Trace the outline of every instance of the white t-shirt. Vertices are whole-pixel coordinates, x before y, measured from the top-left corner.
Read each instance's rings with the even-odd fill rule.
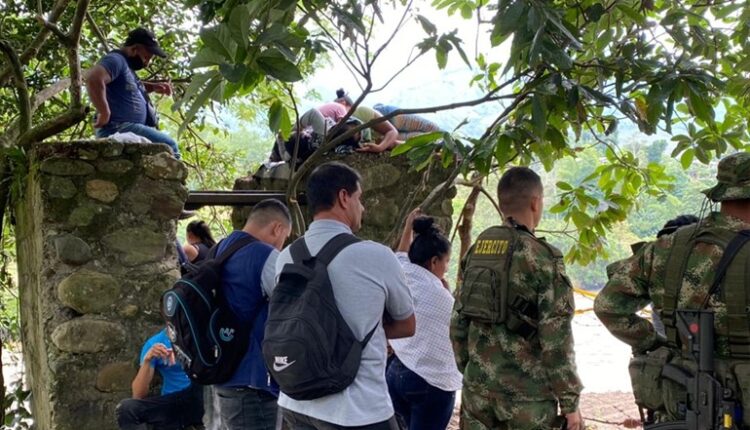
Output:
[[[281,393],[278,404],[282,407],[298,413],[341,426],[362,426],[389,420],[394,413],[385,378],[387,348],[385,334],[382,325],[383,314],[387,311],[394,320],[404,320],[413,315],[414,309],[410,291],[400,264],[389,248],[372,241],[363,241],[347,247],[336,256],[327,268],[337,306],[343,317],[356,337],[361,340],[377,325],[375,332],[363,351],[361,365],[353,383],[341,392],[318,399],[306,401],[295,400]],[[319,220],[313,222],[304,236],[307,247],[312,255],[316,255],[329,240],[339,234],[352,232],[345,224],[331,220]],[[277,279],[284,265],[293,262],[288,247],[279,254],[276,266]]]
[[[411,263],[406,253],[400,252],[396,255],[403,268],[413,297],[416,321],[416,330],[413,338],[393,339],[390,343],[399,360],[409,369],[421,377],[431,385],[445,391],[456,391],[462,388],[462,375],[458,370],[450,338],[450,323],[454,300],[451,294],[434,274],[421,266]]]

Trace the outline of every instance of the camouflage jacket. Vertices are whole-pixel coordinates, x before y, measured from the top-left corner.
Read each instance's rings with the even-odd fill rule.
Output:
[[[653,310],[662,316],[664,293],[664,275],[665,267],[674,239],[674,235],[667,235],[642,247],[635,255],[613,266],[610,279],[595,301],[595,311],[600,320],[614,336],[633,347],[636,353],[649,350],[664,339],[659,339],[651,323],[636,313],[653,301]],[[713,280],[715,269],[723,253],[720,246],[701,242],[696,244],[688,260],[678,300],[678,308],[697,309],[702,305]],[[715,310],[716,350],[719,356],[728,356],[728,339],[720,333],[726,333],[726,306],[719,298],[713,297],[708,302],[709,308]],[[706,227],[721,228],[736,232],[750,228],[750,224],[733,217],[714,212],[700,222]]]
[[[519,231],[519,249],[514,250],[509,273],[509,294],[517,293],[537,304],[539,315],[537,335],[528,340],[510,331],[502,324],[493,325],[473,322],[454,311],[451,327],[451,335],[459,369],[464,375],[464,388],[485,397],[508,398],[525,401],[558,400],[563,414],[577,410],[582,385],[577,374],[571,323],[574,312],[574,301],[571,285],[566,275],[562,258],[554,258],[551,246],[521,227]]]

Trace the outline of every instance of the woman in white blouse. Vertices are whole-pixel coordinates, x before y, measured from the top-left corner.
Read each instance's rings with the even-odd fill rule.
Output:
[[[390,340],[395,356],[387,370],[387,379],[390,395],[396,412],[409,430],[444,430],[450,421],[455,400],[455,391],[461,388],[462,376],[457,368],[449,335],[450,321],[454,301],[444,277],[450,260],[451,244],[434,223],[434,219],[421,216],[419,209],[414,209],[407,219],[396,256],[402,265],[413,296],[416,320],[416,331],[414,337]]]

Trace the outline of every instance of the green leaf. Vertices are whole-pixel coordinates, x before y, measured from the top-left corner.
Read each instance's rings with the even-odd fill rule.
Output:
[[[714,111],[708,99],[692,84],[688,84],[689,93],[688,94],[688,104],[691,111],[694,115],[708,124],[714,124]]]
[[[532,65],[536,65],[543,61],[540,57],[545,33],[545,26],[541,25],[537,30],[534,37],[532,41],[531,47],[529,51],[529,63]]]
[[[495,149],[494,155],[499,164],[502,165],[506,164],[517,152],[513,149],[513,139],[507,135],[503,133],[498,139]]]
[[[573,62],[569,55],[565,51],[549,41],[545,40],[543,44],[543,49],[542,49],[544,57],[559,68],[564,71],[570,70],[573,66]]]
[[[226,60],[233,61],[236,47],[236,43],[232,39],[231,32],[226,24],[222,23],[217,26],[201,31],[200,36],[205,46],[211,49],[217,53],[223,56]]]
[[[560,150],[564,149],[566,146],[566,140],[563,134],[557,128],[552,126],[548,126],[545,135],[545,139],[550,143],[553,148]]]
[[[406,140],[403,144],[396,146],[391,152],[391,156],[396,156],[405,153],[414,148],[428,144],[443,137],[444,133],[445,132],[437,131],[436,132],[432,132],[415,136]]]
[[[264,73],[284,82],[295,82],[301,80],[302,76],[299,70],[294,64],[287,60],[281,52],[274,48],[272,48],[265,51],[259,55],[256,61],[257,65]]]
[[[471,67],[471,64],[466,54],[461,45],[461,40],[456,37],[454,37],[449,39],[452,45],[455,47],[459,54],[462,59],[467,66]]]
[[[185,91],[184,95],[172,106],[172,110],[176,111],[180,109],[184,103],[192,99],[203,86],[216,74],[214,70],[206,73],[200,73],[193,76],[190,83]]]
[[[268,125],[271,132],[275,134],[279,131],[280,122],[281,116],[281,112],[283,108],[282,103],[278,100],[276,100],[269,109],[268,118]]]
[[[609,124],[605,131],[605,135],[608,136],[616,132],[618,126],[618,122],[617,119],[612,119]]]
[[[213,50],[206,47],[202,47],[198,52],[192,60],[189,67],[192,69],[215,66],[224,63],[227,59],[222,55]]]
[[[561,201],[561,202],[551,207],[548,212],[552,214],[557,214],[562,213],[568,208],[568,204]]]
[[[535,134],[541,139],[545,134],[547,126],[546,111],[543,100],[539,95],[535,95],[532,99],[532,121],[534,129]]]
[[[579,230],[584,229],[590,223],[591,219],[586,213],[577,209],[571,211],[570,215],[574,223]]]
[[[221,63],[219,67],[221,73],[229,82],[236,83],[242,81],[247,71],[247,67],[243,64],[239,64],[233,65],[225,63]]]
[[[688,169],[691,165],[693,161],[694,155],[694,149],[692,148],[688,148],[690,149],[685,150],[680,158],[681,166],[682,164],[683,169]]]
[[[249,28],[251,23],[250,14],[247,5],[240,5],[233,8],[229,14],[229,29],[234,40],[241,46],[246,48],[248,46],[249,38]]]
[[[442,46],[438,45],[435,49],[436,58],[438,66],[441,70],[445,68],[447,64],[447,52]]]
[[[266,28],[257,39],[255,43],[268,44],[277,41],[285,39],[289,34],[287,31],[286,27],[278,23],[273,23],[270,27]]]
[[[681,20],[686,16],[685,12],[681,10],[677,9],[669,12],[661,21],[660,24],[663,26],[669,26],[677,24]]]
[[[569,184],[566,182],[562,181],[558,181],[556,184],[557,188],[564,191],[572,191],[573,189],[573,187]]]
[[[605,12],[604,6],[600,3],[595,3],[584,10],[584,14],[589,21],[593,22],[597,22]]]
[[[193,98],[191,106],[185,116],[184,122],[183,122],[178,130],[178,134],[181,134],[185,128],[195,117],[199,109],[205,107],[210,99],[214,97],[217,90],[220,89],[222,82],[218,73],[211,73],[206,84],[195,98]]]
[[[645,18],[638,12],[633,9],[627,4],[618,2],[615,7],[619,10],[625,15],[637,23],[637,24],[642,25],[645,23]]]
[[[416,14],[416,18],[421,25],[425,32],[430,35],[434,35],[437,33],[437,29],[435,25],[425,17],[420,14]]]
[[[515,0],[510,6],[505,9],[498,10],[497,14],[493,20],[494,27],[491,36],[491,44],[495,47],[504,41],[507,36],[514,32],[523,25],[524,20],[522,18],[526,10],[526,2],[523,0]]]
[[[289,111],[286,107],[282,106],[280,118],[279,123],[279,132],[285,140],[289,138],[291,134],[292,129],[293,129]]]

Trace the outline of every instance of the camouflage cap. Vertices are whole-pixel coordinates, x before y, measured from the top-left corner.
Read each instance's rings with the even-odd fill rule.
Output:
[[[718,183],[713,187],[703,191],[704,194],[713,201],[720,201],[750,199],[750,153],[742,152],[725,157],[719,162],[717,172],[717,179]]]

